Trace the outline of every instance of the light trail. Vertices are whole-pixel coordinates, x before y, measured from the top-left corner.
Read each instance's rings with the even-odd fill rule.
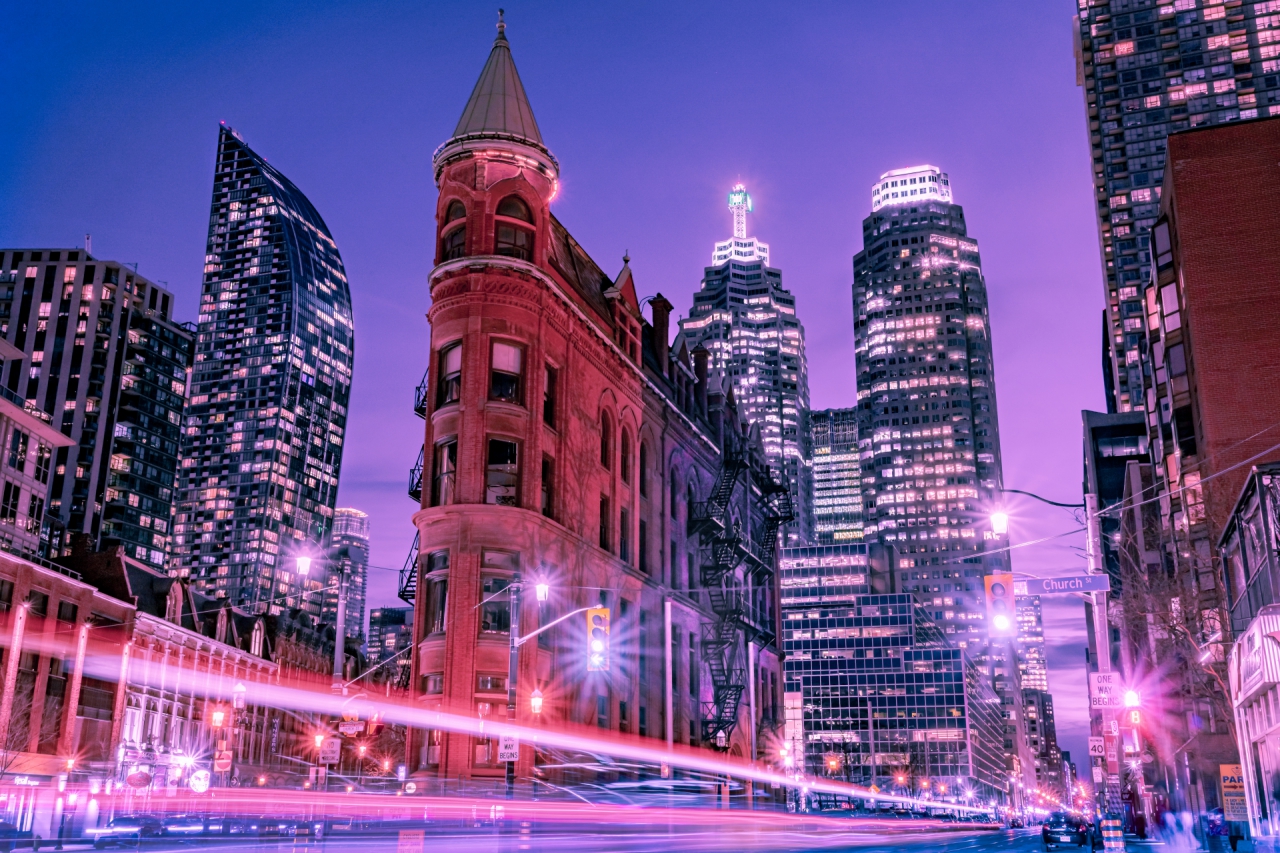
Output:
[[[635,738],[604,732],[594,727],[564,722],[554,730],[510,722],[490,720],[448,710],[431,710],[393,699],[334,695],[327,687],[261,683],[163,662],[130,660],[129,682],[230,704],[233,686],[244,684],[246,704],[340,717],[344,711],[368,720],[376,714],[384,722],[401,724],[417,729],[431,729],[487,737],[514,736],[524,744],[627,759],[651,765],[665,765],[768,785],[918,808],[973,813],[988,813],[991,808],[877,792],[851,783],[805,775],[792,776],[689,746],[649,747]],[[92,641],[84,659],[84,673],[113,683],[121,680],[122,655],[119,644]],[[75,655],[75,644],[57,633],[51,637],[31,629],[23,644],[24,649],[68,658]]]

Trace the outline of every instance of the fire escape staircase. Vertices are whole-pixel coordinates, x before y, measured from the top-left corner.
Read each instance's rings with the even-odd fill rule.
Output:
[[[398,597],[411,606],[416,606],[416,599],[418,575],[418,566],[419,534],[416,533],[410,550],[402,567],[399,572]]]

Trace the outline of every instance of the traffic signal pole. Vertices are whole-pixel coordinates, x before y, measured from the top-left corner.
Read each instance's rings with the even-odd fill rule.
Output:
[[[1104,769],[1105,799],[1104,811],[1109,814],[1119,814],[1122,810],[1120,782],[1120,744],[1118,734],[1118,721],[1112,708],[1104,706],[1101,710],[1104,745],[1103,765]],[[1098,673],[1111,673],[1109,621],[1107,611],[1107,592],[1095,590],[1092,594],[1092,624],[1096,650]],[[1104,560],[1096,494],[1089,493],[1084,496],[1086,521],[1086,550],[1089,573],[1106,574],[1106,568]]]

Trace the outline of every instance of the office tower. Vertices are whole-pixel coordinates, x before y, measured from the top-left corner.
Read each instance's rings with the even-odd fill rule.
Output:
[[[559,186],[560,166],[543,142],[500,24],[497,38],[454,133],[433,154],[433,171],[438,191],[429,341],[421,341],[428,367],[422,404],[424,463],[409,484],[421,504],[413,516],[419,550],[400,587],[415,603],[411,691],[415,706],[561,730],[587,725],[655,744],[670,742],[764,760],[773,753],[767,728],[780,709],[781,664],[777,644],[776,542],[779,525],[790,518],[787,487],[773,476],[731,397],[708,381],[708,353],[669,350],[671,304],[659,294],[650,301],[652,324],[642,315],[634,273],[624,257],[620,272],[608,276],[549,210]],[[496,785],[508,772],[493,735],[421,728],[409,732],[409,765],[430,791],[456,790],[457,780]],[[560,785],[568,775],[548,748],[524,741],[512,771],[521,787],[534,776]],[[581,607],[607,609],[611,650],[607,662],[587,643]],[[570,617],[512,651],[512,631],[526,635],[569,613]],[[516,696],[513,719],[505,712],[509,688]]]
[[[1057,741],[1053,699],[1052,695],[1046,690],[1028,688],[1023,690],[1027,734],[1030,751],[1034,761],[1036,786],[1058,798],[1064,797],[1062,752]]]
[[[300,602],[315,614],[321,605],[314,595],[297,595],[324,586],[325,575],[314,572],[303,581],[295,570],[297,553],[318,552],[329,537],[337,492],[351,383],[354,343],[350,294],[338,248],[319,213],[291,181],[246,145],[237,132],[224,125],[219,132],[195,359],[182,453],[181,494],[175,530],[176,561],[209,593],[255,609]]]
[[[984,804],[995,800],[1009,805],[1011,787],[1004,757],[1005,724],[997,697],[977,664],[943,634],[924,607],[911,593],[896,591],[890,565],[872,567],[866,544],[783,548],[780,563],[786,683],[784,744],[800,770],[904,795],[951,796]]]
[[[411,645],[413,618],[413,607],[390,607],[388,608],[376,608],[370,611],[367,650],[369,667],[376,666],[395,656]],[[406,656],[404,664],[410,663]]]
[[[1106,298],[1104,356],[1109,410],[1122,412],[1147,407],[1142,392],[1143,292],[1151,259],[1148,233],[1157,216],[1166,157],[1166,138],[1171,132],[1280,114],[1280,8],[1272,2],[1152,2],[1145,0],[1080,3],[1076,24],[1077,84],[1084,87]]]
[[[862,538],[862,505],[860,464],[857,445],[857,408],[814,410],[810,416],[810,430],[813,467],[812,485],[813,495],[811,503],[814,522],[814,541],[819,544],[839,544]]]
[[[1021,676],[1021,683],[1024,690],[1030,689],[1048,691],[1048,671],[1046,655],[1041,597],[1037,595],[1018,595],[1016,599],[1016,606],[1018,666]]]
[[[999,440],[987,296],[976,242],[968,237],[962,208],[953,202],[948,175],[929,165],[886,172],[872,189],[872,212],[863,222],[864,249],[854,257],[855,359],[859,405],[858,441],[861,453],[864,535],[894,547],[899,554],[900,585],[923,596],[940,627],[964,649],[973,640],[985,641],[983,580],[987,570],[1007,570],[1008,553],[983,554],[995,541],[988,515],[997,502],[1002,485]]]
[[[345,635],[352,638],[365,636],[364,626],[369,556],[369,522],[367,514],[355,508],[337,508],[334,513],[331,541],[332,562],[328,586],[337,585],[339,572],[344,573],[349,584],[345,614]],[[325,619],[336,618],[337,596],[334,591],[326,594]]]
[[[47,538],[49,553],[69,554],[69,535],[86,535],[93,546],[122,543],[129,556],[161,569],[168,567],[177,463],[187,378],[192,358],[193,329],[172,320],[173,295],[119,262],[99,260],[78,249],[0,250],[0,334],[23,354],[8,360],[4,383],[15,399],[72,441],[56,449],[46,511],[52,525]]]
[[[786,527],[785,545],[808,542],[813,531],[811,451],[809,445],[809,398],[803,325],[797,317],[794,296],[782,286],[782,271],[769,265],[769,245],[747,235],[747,213],[753,209],[752,200],[741,183],[729,192],[728,202],[733,218],[733,237],[715,244],[712,266],[707,267],[689,317],[680,321],[681,336],[690,353],[700,346],[711,352],[712,382],[730,388],[739,407],[750,423],[758,427],[769,464],[784,472],[791,489],[796,521]]]

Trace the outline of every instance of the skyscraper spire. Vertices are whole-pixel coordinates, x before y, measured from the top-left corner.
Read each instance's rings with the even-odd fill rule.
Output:
[[[743,239],[747,238],[746,225],[746,214],[753,210],[752,201],[743,184],[739,182],[731,190],[728,197],[728,205],[733,215],[734,238]]]

